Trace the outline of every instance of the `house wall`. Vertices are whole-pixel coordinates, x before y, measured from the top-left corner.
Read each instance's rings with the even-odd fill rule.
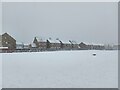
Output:
[[[46,42],[39,42],[39,48],[42,49],[46,49]]]
[[[14,49],[12,50],[16,49],[16,40],[6,33],[2,35],[2,46],[4,47],[8,47],[8,49]]]

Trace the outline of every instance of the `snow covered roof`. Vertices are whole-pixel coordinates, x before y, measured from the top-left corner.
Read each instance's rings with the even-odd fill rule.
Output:
[[[36,44],[35,43],[31,43],[32,48],[33,47],[36,47]]]
[[[49,39],[51,38],[48,39],[50,43],[60,43],[60,41],[59,40]]]
[[[28,43],[24,43],[25,46],[29,46],[29,44]]]
[[[60,43],[60,41],[55,39],[49,38],[42,38],[36,37],[37,41],[40,42],[46,42],[46,40],[49,40],[50,43]]]
[[[24,44],[21,42],[16,42],[16,44]]]
[[[83,42],[84,44],[89,45],[101,45],[101,46],[105,44],[97,43],[93,43]]]
[[[16,41],[16,45],[29,45],[29,43],[17,42]]]
[[[68,41],[62,41],[63,44],[72,44]]]
[[[0,47],[0,49],[8,49],[8,47]]]
[[[105,44],[95,43],[90,43],[93,45],[99,45],[103,46]]]
[[[38,42],[46,42],[46,39],[41,38],[37,37],[36,38]]]

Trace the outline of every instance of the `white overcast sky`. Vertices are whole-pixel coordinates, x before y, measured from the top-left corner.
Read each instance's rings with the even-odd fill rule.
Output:
[[[27,43],[32,42],[33,38],[36,36],[42,38],[48,38],[50,37],[54,39],[59,38],[64,41],[70,40],[74,40],[78,42],[97,43],[105,43],[103,44],[112,43],[117,43],[118,35],[118,10],[117,3],[109,2],[65,2],[56,2],[58,3],[52,2],[33,2],[9,3],[5,3],[4,1],[2,8],[2,12],[3,18],[2,16],[3,22],[2,21],[3,30],[2,28],[3,32],[7,32],[15,38],[16,38],[17,42],[22,42]]]

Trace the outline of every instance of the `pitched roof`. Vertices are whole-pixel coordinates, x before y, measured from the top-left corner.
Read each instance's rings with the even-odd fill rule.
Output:
[[[50,38],[48,39],[50,43],[61,43],[57,40],[51,39]]]
[[[6,36],[6,35],[10,37],[11,38],[16,41],[14,38],[7,33],[3,33],[5,34],[2,34],[2,36]]]
[[[47,39],[44,39],[36,37],[35,36],[34,41],[36,39],[37,42],[46,42]]]

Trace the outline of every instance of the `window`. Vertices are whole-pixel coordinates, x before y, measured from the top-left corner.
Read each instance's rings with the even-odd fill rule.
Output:
[[[4,42],[7,44],[8,44],[8,42]]]

